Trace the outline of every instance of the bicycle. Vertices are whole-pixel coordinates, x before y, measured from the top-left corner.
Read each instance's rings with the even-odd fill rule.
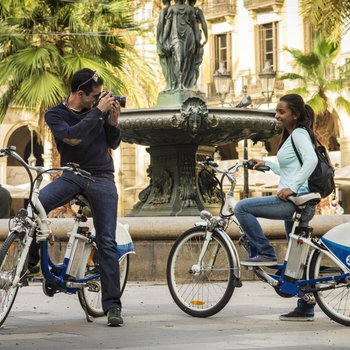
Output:
[[[71,231],[67,234],[69,238],[62,262],[57,264],[51,260],[48,248],[54,237],[50,228],[50,222],[39,199],[39,190],[44,174],[53,174],[64,171],[93,180],[88,172],[80,169],[78,164],[70,163],[65,166],[48,169],[38,166],[32,166],[28,164],[17,154],[14,145],[0,150],[0,156],[10,156],[20,163],[25,169],[30,179],[31,187],[27,207],[20,209],[17,215],[12,220],[12,226],[6,239],[0,249],[0,326],[4,323],[11,310],[20,287],[28,285],[28,256],[29,248],[36,233],[36,240],[40,245],[40,264],[43,277],[42,283],[43,291],[47,296],[52,297],[59,292],[70,294],[77,294],[88,322],[92,322],[92,317],[100,317],[104,315],[101,303],[101,290],[99,268],[94,230],[83,224],[87,222],[86,210],[90,208],[87,198],[80,194],[74,198],[74,203],[79,206],[74,219],[74,225]],[[127,280],[129,268],[129,255],[134,252],[133,244],[127,226],[118,222],[117,229],[117,251],[120,267],[120,279],[121,293],[123,293]],[[31,170],[35,173],[35,177],[31,174]]]
[[[170,294],[181,310],[194,317],[209,317],[222,310],[229,301],[236,287],[242,287],[240,261],[236,247],[226,231],[231,222],[238,225],[241,235],[237,243],[250,252],[249,241],[234,217],[235,200],[233,194],[236,183],[235,173],[242,167],[251,169],[252,165],[248,161],[238,162],[228,169],[220,169],[211,159],[198,163],[214,177],[220,185],[223,200],[219,216],[215,217],[209,212],[204,210],[200,213],[201,221],[178,237],[170,251],[167,263],[167,281]],[[319,193],[310,193],[289,198],[296,206],[292,231],[289,235],[287,251],[283,263],[268,267],[248,266],[258,278],[272,286],[280,297],[299,297],[309,303],[317,303],[326,315],[333,320],[343,325],[350,326],[350,237],[346,234],[350,228],[350,223],[341,224],[333,228],[320,238],[312,237],[312,228],[299,227],[303,211],[307,204],[316,205],[321,199]],[[230,182],[230,188],[226,195],[222,188],[225,177]],[[216,174],[221,174],[221,180],[217,179]],[[268,170],[268,166],[257,170]]]

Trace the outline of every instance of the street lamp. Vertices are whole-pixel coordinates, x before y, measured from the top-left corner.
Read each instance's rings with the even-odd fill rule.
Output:
[[[258,75],[260,79],[262,87],[262,94],[265,98],[265,102],[267,103],[269,109],[269,104],[271,101],[272,97],[274,93],[274,87],[275,83],[276,73],[272,68],[271,61],[266,59],[263,70],[258,74]]]
[[[222,106],[222,108],[225,102],[225,99],[230,90],[231,84],[231,74],[226,70],[224,62],[220,62],[219,69],[213,74],[215,87],[216,92],[219,97]]]

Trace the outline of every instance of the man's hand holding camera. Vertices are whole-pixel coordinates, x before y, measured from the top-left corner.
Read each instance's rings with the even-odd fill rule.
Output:
[[[99,109],[104,113],[108,113],[108,115],[107,122],[112,126],[118,127],[119,125],[118,119],[120,114],[121,110],[119,102],[115,99],[111,92],[108,92],[100,98],[99,103],[98,101],[97,108]]]

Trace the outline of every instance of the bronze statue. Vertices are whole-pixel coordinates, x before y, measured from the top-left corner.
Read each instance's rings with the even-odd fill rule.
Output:
[[[169,44],[171,55],[171,59],[167,61],[169,70],[172,73],[168,75],[171,81],[171,90],[191,89],[195,80],[195,74],[196,50],[200,45],[200,34],[194,7],[184,4],[185,0],[175,0],[175,4],[167,8],[166,13],[165,20],[160,18],[159,27],[159,33],[163,32],[163,38],[158,37],[157,43]]]
[[[169,40],[164,40],[164,30],[166,18],[170,4],[170,0],[162,0],[164,6],[160,12],[156,35],[157,45],[157,50],[159,57],[162,70],[166,83],[165,91],[172,89],[173,76],[172,75],[173,73],[171,65],[171,61],[172,57],[169,42]]]
[[[199,75],[199,67],[201,64],[203,60],[204,49],[203,48],[206,43],[207,43],[208,39],[208,29],[203,12],[200,8],[196,7],[195,8],[196,0],[188,0],[189,5],[192,6],[195,10],[196,20],[197,26],[201,25],[201,30],[198,26],[198,30],[200,35],[200,43],[201,44],[197,45],[196,50],[194,56],[194,74],[192,84],[193,88],[197,86],[197,82]],[[201,35],[202,31],[205,39],[203,43],[201,43]]]

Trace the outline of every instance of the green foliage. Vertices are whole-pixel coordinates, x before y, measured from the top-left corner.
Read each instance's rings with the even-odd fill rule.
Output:
[[[301,15],[310,22],[318,33],[322,34],[334,43],[339,43],[342,34],[346,33],[350,28],[350,0],[301,0]]]
[[[105,89],[111,90],[116,94],[126,95],[131,104],[146,107],[153,103],[156,96],[156,90],[153,71],[145,60],[138,55],[133,46],[136,39],[145,33],[134,21],[135,6],[133,2],[125,0],[105,0],[101,1],[91,0],[72,1],[50,0],[2,0],[0,4],[0,86],[2,93],[0,97],[0,123],[3,118],[9,105],[13,103],[19,106],[33,108],[41,113],[64,98],[68,94],[70,78],[75,71],[85,67],[97,70],[105,82]]]
[[[350,115],[350,101],[346,99],[343,95],[347,88],[347,82],[342,75],[336,74],[333,62],[339,53],[339,47],[323,36],[320,35],[316,38],[312,52],[306,54],[299,50],[290,48],[285,49],[293,56],[293,66],[295,72],[283,74],[281,79],[288,80],[294,80],[298,82],[298,86],[288,92],[293,93],[297,93],[304,97],[307,102],[313,109],[316,115],[316,127],[325,128],[325,130],[320,130],[323,135],[328,131],[329,136],[337,136],[338,131],[339,117],[335,108],[344,108],[346,112]]]

